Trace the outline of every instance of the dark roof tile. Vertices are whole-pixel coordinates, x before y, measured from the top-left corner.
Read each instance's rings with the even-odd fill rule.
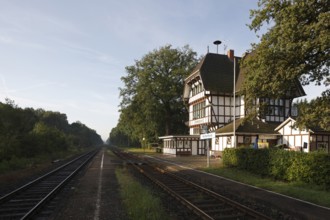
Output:
[[[227,56],[227,55],[208,53],[202,60],[199,65],[195,68],[194,72],[199,71],[203,84],[204,88],[209,91],[221,93],[233,93],[233,77],[234,67],[233,62]],[[237,69],[236,76],[237,81],[239,70],[238,59],[236,56],[236,64]]]
[[[244,121],[244,118],[239,118],[241,119],[236,119],[235,126],[236,127],[235,131],[239,133],[246,133],[265,134],[280,134],[274,130],[280,124],[278,123],[269,123],[256,119],[254,119],[250,121]],[[216,130],[216,133],[229,133],[233,132],[233,122],[232,122]]]

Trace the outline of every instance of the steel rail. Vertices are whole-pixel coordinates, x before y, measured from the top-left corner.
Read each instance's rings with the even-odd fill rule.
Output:
[[[63,187],[64,187],[66,183],[72,179],[90,160],[96,155],[97,151],[96,151],[89,155],[89,157],[79,166],[67,177],[61,182],[49,193],[37,204],[27,213],[20,219],[22,220],[27,219],[34,215],[38,210],[39,209],[49,200]]]
[[[135,164],[145,164],[137,162],[141,159],[134,155],[127,153],[123,153],[118,150],[113,150],[116,155],[125,160],[128,157],[136,162],[136,163],[130,163],[131,165],[150,180],[179,201],[185,206],[192,211],[197,215],[203,219],[215,219],[207,213],[207,210],[203,211],[198,205],[193,204],[193,203],[176,192],[167,185],[168,183],[160,181],[156,174],[151,174],[150,175],[151,171],[146,170],[149,168],[154,170],[151,172],[156,171],[171,178],[164,179],[173,179],[180,182],[185,185],[186,188],[192,187],[197,191],[201,193],[206,194],[217,200],[222,202],[236,210],[240,213],[248,218],[259,219],[272,219],[250,208],[223,196],[197,184],[187,180],[172,173],[156,166],[152,166],[147,164],[143,166]]]
[[[41,198],[36,204],[32,204],[29,208],[26,213],[22,213],[21,216],[16,218],[23,219],[29,219],[39,211],[41,211],[41,208],[54,196],[58,193],[61,188],[65,186],[65,184],[69,182],[74,176],[80,170],[96,155],[99,150],[94,150],[80,156],[51,171],[40,177],[30,182],[0,198],[0,207],[10,201],[18,195],[23,194],[27,190],[37,185],[43,181],[47,181],[47,178],[50,178],[63,170],[72,166],[75,162],[79,163],[79,160],[83,160],[82,163],[77,164],[77,167],[73,167],[74,171],[69,171],[68,175],[63,177],[65,179],[60,179],[58,183],[53,188],[49,188],[49,192]],[[10,219],[15,218],[9,216]],[[4,217],[0,215],[0,218]]]
[[[239,203],[228,198],[217,193],[206,188],[195,183],[178,176],[168,171],[158,167],[155,167],[158,171],[170,176],[182,182],[187,185],[194,187],[195,189],[203,192],[206,193],[215,198],[218,200],[224,201],[227,203],[228,203],[241,211],[246,214],[251,215],[258,219],[268,219],[268,220],[272,219],[250,208]]]
[[[175,198],[182,203],[188,208],[203,219],[208,220],[212,220],[213,218],[189,201],[168,187],[160,181],[150,175],[144,170],[140,167],[134,164],[132,164],[132,165],[150,180],[167,192]]]
[[[76,161],[90,153],[90,152],[87,153],[82,155],[78,157],[73,160],[68,162],[53,170],[45,174],[40,177],[36,178],[38,179],[33,180],[26,184],[11,192],[1,197],[0,198],[0,204],[4,202],[8,199],[12,197],[14,195],[22,191],[39,182],[55,173],[60,170],[66,167]]]

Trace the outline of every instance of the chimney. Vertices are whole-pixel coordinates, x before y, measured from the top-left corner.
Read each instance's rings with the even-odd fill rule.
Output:
[[[234,59],[234,50],[229,50],[227,53],[228,58],[233,61]]]

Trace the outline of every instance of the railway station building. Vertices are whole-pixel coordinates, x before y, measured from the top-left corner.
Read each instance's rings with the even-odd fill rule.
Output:
[[[206,155],[206,149],[210,149],[211,155],[218,156],[225,148],[240,147],[252,147],[259,148],[270,147],[281,144],[289,150],[297,150],[308,152],[315,150],[322,149],[329,152],[330,138],[330,133],[316,128],[301,130],[293,126],[297,115],[297,111],[292,104],[294,99],[306,95],[298,79],[288,90],[285,96],[279,99],[274,99],[266,97],[260,97],[255,100],[256,105],[262,102],[266,107],[263,114],[258,118],[248,121],[243,119],[246,117],[244,97],[239,93],[245,79],[244,70],[239,69],[239,61],[243,58],[234,56],[234,50],[229,50],[227,55],[221,54],[207,53],[192,72],[185,80],[183,95],[185,101],[188,107],[189,117],[187,124],[189,128],[189,135],[173,135],[158,137],[163,141],[162,149],[163,153],[167,154],[182,155]],[[209,139],[201,139],[201,133],[206,129],[214,135]]]

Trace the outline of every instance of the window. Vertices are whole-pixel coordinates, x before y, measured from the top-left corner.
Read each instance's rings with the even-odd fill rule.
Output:
[[[246,144],[250,144],[251,142],[251,137],[249,136],[245,136],[243,141],[245,145]]]
[[[200,128],[193,128],[193,134],[200,134]]]
[[[260,101],[261,104],[263,104],[263,110],[260,110],[265,113],[262,115],[273,116],[283,116],[285,115],[284,108],[284,101],[281,99],[277,99],[261,98]]]
[[[231,145],[231,137],[227,137],[227,145]]]
[[[318,142],[317,145],[317,150],[323,152],[327,152],[328,150],[328,143],[326,142]]]
[[[205,101],[198,103],[194,105],[193,106],[193,119],[196,119],[205,117]]]
[[[192,96],[194,96],[199,93],[203,91],[204,90],[203,87],[202,83],[198,83],[197,85],[193,85],[191,89],[192,93]]]

